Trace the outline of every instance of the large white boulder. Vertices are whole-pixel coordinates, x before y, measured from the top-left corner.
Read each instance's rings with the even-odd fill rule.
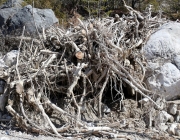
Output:
[[[153,34],[151,36],[146,44],[143,49],[146,59],[147,57],[148,64],[145,81],[149,89],[163,96],[168,100],[177,99],[180,95],[180,23],[175,22],[171,22],[163,25]]]
[[[169,100],[172,99],[176,99],[179,95],[180,97],[180,72],[178,68],[174,65],[171,63],[165,63],[164,65],[159,67],[159,70],[156,70],[151,76],[146,79],[146,82],[149,88],[150,89],[156,93],[161,94],[167,99]]]
[[[175,56],[173,55],[178,55],[180,52],[180,23],[174,22],[169,22],[171,23],[167,23],[161,26],[156,32],[151,35],[148,41],[144,47],[144,51],[145,55],[148,60],[157,59],[158,57],[166,59],[170,59]]]

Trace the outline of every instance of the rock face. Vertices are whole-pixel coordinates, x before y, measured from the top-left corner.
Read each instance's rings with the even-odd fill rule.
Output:
[[[180,23],[170,22],[171,23],[167,23],[162,26],[153,34],[151,36],[146,44],[143,49],[144,54],[148,61],[148,68],[146,74],[146,82],[149,89],[155,92],[163,95],[167,100],[176,99],[180,96]]]
[[[39,32],[43,31],[42,30],[42,28],[47,28],[58,22],[58,20],[55,16],[53,11],[50,9],[44,9],[32,8],[32,6],[30,5],[24,6],[26,7],[21,8],[20,3],[23,1],[21,0],[14,0],[13,3],[13,4],[7,1],[4,5],[1,6],[0,13],[0,27],[2,30],[4,34],[21,34],[22,32],[23,26],[25,26],[26,27],[25,32],[31,34],[31,35],[36,34],[38,29]],[[36,30],[36,28],[37,26],[37,30]]]

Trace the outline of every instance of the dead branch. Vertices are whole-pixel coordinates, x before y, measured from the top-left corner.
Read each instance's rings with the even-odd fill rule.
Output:
[[[1,95],[2,102],[0,109],[3,110],[5,103],[8,97],[7,110],[13,117],[18,125],[23,129],[55,136],[62,138],[62,134],[69,131],[75,137],[74,131],[80,132],[79,135],[85,135],[89,133],[101,135],[113,136],[116,138],[122,138],[131,139],[127,135],[115,134],[111,128],[105,126],[111,126],[111,121],[106,120],[102,127],[97,125],[94,121],[104,121],[104,116],[110,112],[107,105],[105,105],[105,96],[110,97],[113,103],[115,98],[120,101],[120,105],[127,93],[124,92],[127,87],[143,96],[147,98],[156,106],[161,109],[159,105],[148,95],[153,93],[144,86],[143,81],[146,70],[146,62],[142,53],[141,49],[155,29],[165,22],[161,19],[151,17],[151,12],[148,17],[128,6],[124,3],[125,7],[129,10],[129,14],[120,18],[117,14],[115,18],[110,18],[94,19],[87,21],[78,20],[78,25],[72,25],[70,29],[62,29],[58,27],[52,27],[42,31],[43,43],[41,39],[32,38],[24,36],[24,29],[21,37],[16,37],[15,39],[19,46],[16,64],[8,67],[5,71],[2,71],[0,77],[7,82],[8,91]],[[90,126],[88,122],[92,122],[94,127]],[[15,37],[8,37],[13,41]],[[113,124],[118,124],[115,119]],[[143,27],[141,28],[141,23]]]

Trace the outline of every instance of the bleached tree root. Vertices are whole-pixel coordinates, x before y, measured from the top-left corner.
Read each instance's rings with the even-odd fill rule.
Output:
[[[24,35],[25,27],[21,36],[16,38],[19,42],[19,52],[17,58],[16,66],[12,66],[1,78],[6,80],[9,88],[7,94],[0,95],[3,99],[9,94],[9,101],[6,108],[16,121],[19,126],[24,129],[30,131],[47,134],[61,138],[65,136],[64,132],[71,132],[75,135],[85,135],[89,133],[96,133],[101,135],[114,136],[114,138],[121,138],[130,139],[129,136],[113,133],[112,128],[104,126],[101,127],[94,124],[94,127],[89,126],[88,121],[101,120],[104,116],[105,112],[103,111],[104,99],[104,95],[109,94],[108,88],[111,88],[111,95],[113,99],[118,95],[120,102],[124,99],[125,94],[123,88],[124,83],[128,85],[134,91],[149,99],[158,109],[161,109],[158,104],[149,97],[149,94],[154,94],[146,88],[143,83],[145,75],[146,68],[144,64],[146,64],[141,48],[151,33],[155,30],[154,26],[150,26],[155,23],[161,24],[165,21],[161,19],[154,21],[152,17],[147,17],[135,10],[125,4],[125,7],[130,11],[130,15],[122,17],[110,18],[106,18],[90,21],[82,21],[78,18],[79,25],[73,26],[68,30],[57,27],[52,27],[43,32],[44,42],[42,40],[26,37]],[[31,113],[42,118],[37,121]],[[11,96],[16,97],[10,100]],[[0,108],[3,109],[3,103]],[[42,119],[43,121],[38,121]],[[73,133],[78,132],[77,134]]]

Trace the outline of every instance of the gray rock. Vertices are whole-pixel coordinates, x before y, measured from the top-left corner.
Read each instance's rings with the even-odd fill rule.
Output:
[[[174,22],[169,22],[171,23],[167,23],[161,26],[155,33],[151,35],[147,43],[144,47],[144,51],[145,55],[148,60],[157,59],[157,57],[159,57],[165,59],[171,59],[172,56],[173,58],[173,55],[178,54],[180,51],[180,46],[179,48],[180,43],[180,39],[179,38],[180,34],[179,29],[180,31],[180,23]]]
[[[19,9],[13,8],[6,8],[4,9],[0,9],[0,27],[2,28],[6,28],[7,25],[8,27],[8,23],[13,15],[18,12]]]
[[[148,61],[148,68],[146,74],[146,81],[145,81],[148,86],[150,90],[154,91],[154,92],[162,94],[167,100],[176,99],[179,97],[180,93],[180,63],[180,31],[179,33],[180,27],[180,23],[174,22],[170,22],[161,26],[156,32],[152,34],[147,42],[143,48],[143,52]]]
[[[22,0],[7,0],[4,4],[0,6],[0,27],[1,29],[5,29],[10,25],[8,25],[10,20],[13,16],[15,14],[22,8],[21,3],[24,1]],[[6,30],[2,31],[5,32],[5,31]]]
[[[124,105],[121,110],[123,112],[127,112],[127,109]]]
[[[117,135],[116,134],[112,134],[108,137],[111,139],[117,139]]]
[[[177,110],[176,114],[179,115],[180,115],[180,110]]]
[[[150,102],[151,101],[147,98],[142,98],[144,99],[139,100],[139,103],[143,105]]]
[[[168,128],[167,124],[166,126],[165,123],[161,123],[158,125],[158,129],[162,131],[166,131]]]
[[[44,9],[32,8],[32,6],[30,5],[28,5],[22,8],[15,5],[21,4],[22,0],[13,0],[14,3],[12,8],[8,8],[12,6],[13,5],[10,5],[8,1],[5,5],[7,5],[0,9],[0,29],[2,30],[3,34],[10,34],[21,35],[24,26],[26,27],[25,30],[25,34],[36,35],[37,35],[37,31],[38,30],[38,32],[42,32],[42,28],[46,29],[51,26],[57,23],[58,23],[58,19],[56,17],[54,13],[51,9]],[[36,26],[37,28],[37,30],[36,31]]]
[[[4,56],[3,60],[5,65],[9,67],[12,67],[10,66],[15,65],[17,60],[15,59],[17,59],[18,51],[17,50],[13,50],[9,52]]]
[[[3,60],[4,59],[0,59],[0,70],[7,69],[8,67]]]
[[[155,71],[154,74],[153,74],[146,79],[146,82],[150,90],[151,90],[157,93],[161,94],[168,100],[172,99],[176,99],[180,94],[180,72],[178,68],[174,65],[171,63],[165,63],[163,66],[159,67],[159,70]]]
[[[160,108],[165,109],[166,107],[166,102],[165,98],[159,97],[157,97],[156,100],[156,104],[158,104]],[[155,105],[155,109],[157,109],[158,111],[158,109]]]
[[[111,110],[108,106],[104,104],[103,107],[103,113],[110,113],[111,111]]]
[[[175,122],[178,122],[176,123],[180,122],[180,110],[178,110],[177,109],[176,114],[174,117]]]
[[[55,16],[53,11],[50,9],[42,9],[32,8],[32,6],[30,5],[28,5],[26,6],[20,10],[15,14],[13,16],[10,21],[8,29],[9,34],[10,33],[17,30],[17,31],[22,30],[23,26],[27,27],[26,28],[25,31],[28,33],[33,34],[37,33],[36,28],[37,26],[37,30],[40,32],[42,32],[42,29],[45,28],[45,29],[49,27],[58,22],[58,20]]]
[[[93,136],[88,139],[89,140],[99,140],[99,138],[94,136]]]
[[[180,130],[179,129],[175,129],[175,134],[176,136],[180,136]]]
[[[175,115],[177,111],[177,105],[175,104],[170,104],[168,109],[168,113],[169,113],[173,115]]]
[[[180,55],[175,55],[174,58],[174,62],[177,68],[180,70]]]
[[[159,126],[159,124],[163,123],[167,123],[167,121],[171,122],[175,121],[174,120],[173,116],[169,114],[165,111],[159,111],[156,115],[154,119],[153,118],[154,122],[154,126],[158,128]]]
[[[175,135],[175,130],[177,129],[177,125],[178,124],[175,123],[171,124],[171,125],[168,130],[168,133],[171,135]]]
[[[174,119],[176,123],[177,121],[177,124],[180,120],[180,115],[175,115]]]
[[[10,135],[10,131],[7,130],[5,131],[7,135]]]

